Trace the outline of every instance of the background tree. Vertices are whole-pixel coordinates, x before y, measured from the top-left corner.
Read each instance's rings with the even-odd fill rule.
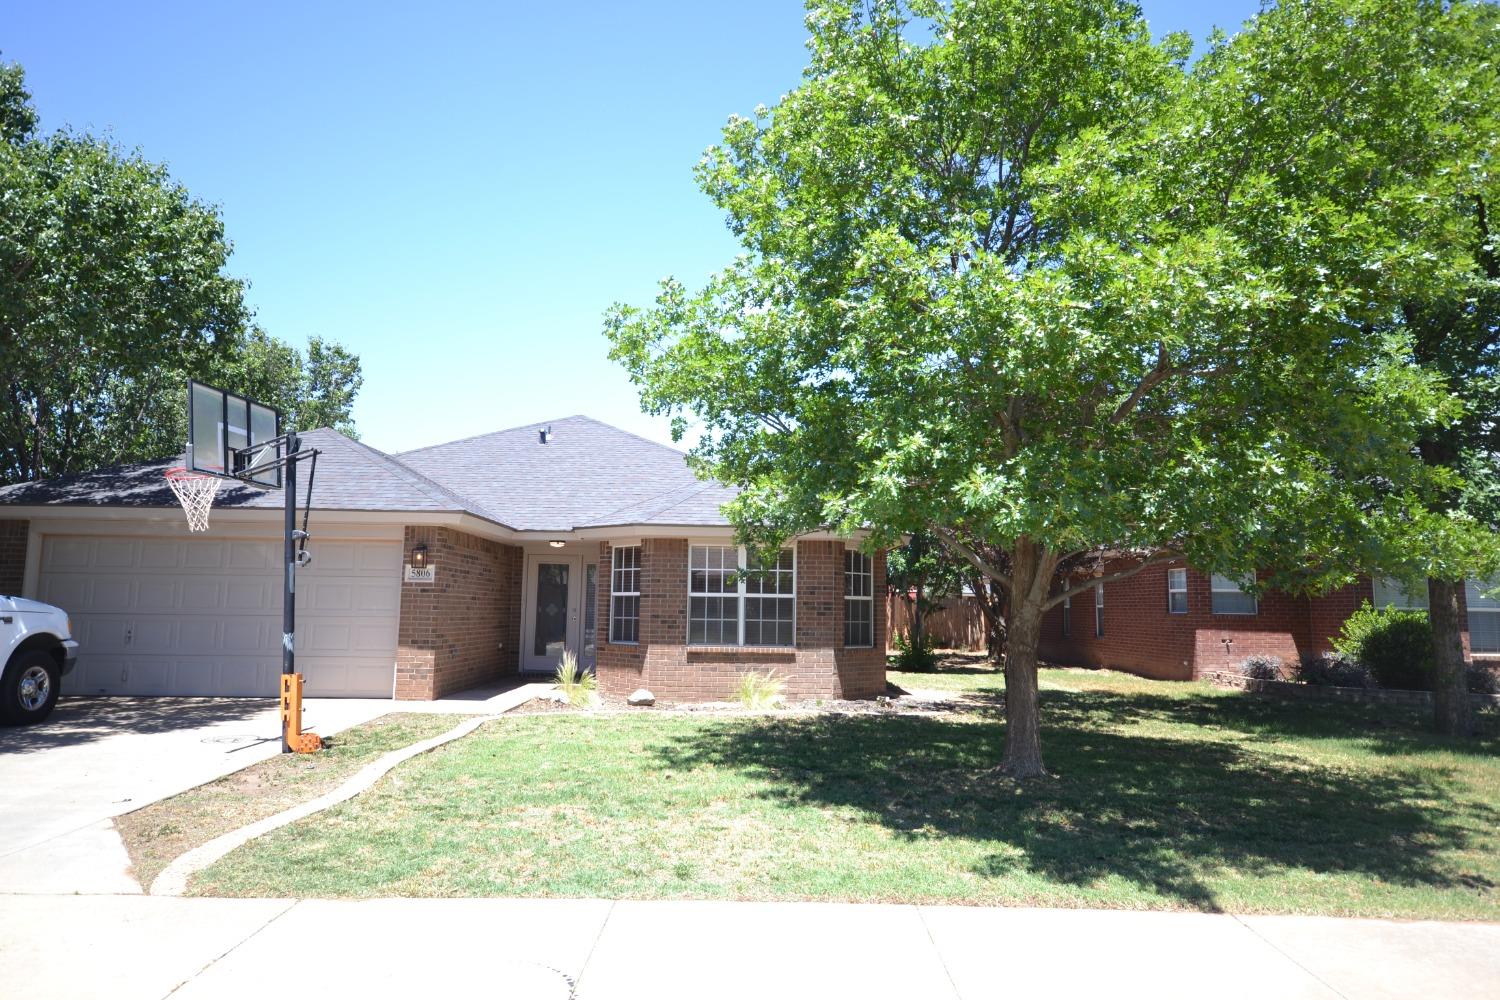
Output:
[[[926,640],[926,618],[929,613],[939,608],[943,599],[961,595],[967,578],[967,564],[960,564],[952,558],[930,533],[918,532],[909,537],[905,544],[888,552],[886,584],[904,602],[909,602],[911,609],[910,644],[919,649]]]
[[[349,408],[360,382],[357,358],[338,346],[313,339],[305,362],[296,351],[251,327],[242,282],[224,271],[231,251],[219,213],[171,180],[165,168],[96,138],[65,130],[41,135],[20,66],[0,64],[0,483],[44,478],[111,464],[168,456],[182,451],[185,438],[184,383],[190,375],[245,389],[233,376],[260,371],[248,384],[296,416],[349,429]]]
[[[809,5],[811,63],[799,88],[752,119],[732,118],[699,175],[747,252],[695,295],[669,279],[652,309],[613,308],[605,328],[650,412],[695,416],[707,430],[694,452],[704,471],[744,489],[729,511],[744,537],[765,541],[821,526],[874,526],[887,542],[899,531],[929,530],[1006,594],[1006,772],[1020,778],[1043,774],[1036,669],[1042,615],[1070,595],[1172,558],[1242,576],[1267,567],[1263,581],[1293,590],[1323,587],[1399,550],[1468,551],[1461,524],[1433,513],[1428,502],[1451,477],[1423,465],[1412,453],[1420,428],[1451,421],[1458,410],[1437,379],[1409,363],[1409,340],[1385,321],[1406,294],[1450,285],[1460,267],[1409,237],[1422,217],[1430,154],[1409,112],[1434,96],[1422,64],[1440,8],[1423,4],[1309,2],[1268,8],[1233,39],[1218,38],[1188,72],[1180,38],[1155,45],[1135,6],[1102,0],[994,0],[827,2]]]

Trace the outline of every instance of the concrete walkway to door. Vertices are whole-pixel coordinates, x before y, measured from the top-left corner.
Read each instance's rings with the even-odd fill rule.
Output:
[[[1488,1000],[1500,996],[1500,925],[1181,913],[801,903],[473,899],[392,899],[353,901],[0,896],[0,968],[7,969],[5,995],[20,1000],[110,997],[116,1000],[247,1000],[290,987],[299,995],[335,997],[473,996],[543,998],[687,1000],[780,997],[858,997],[862,1000],[998,1000],[1019,997],[1202,998],[1260,1000]]]
[[[50,719],[41,725],[0,729],[0,893],[129,893],[142,891],[128,873],[128,859],[111,819],[277,755],[280,749],[278,703],[273,699],[64,697]],[[392,712],[497,714],[551,689],[551,685],[511,683],[432,702],[413,702],[384,699],[308,699],[304,706],[304,727],[327,736]]]

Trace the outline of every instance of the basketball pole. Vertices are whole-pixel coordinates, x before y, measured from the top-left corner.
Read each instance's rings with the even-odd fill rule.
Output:
[[[295,595],[296,549],[296,483],[297,453],[300,449],[300,438],[293,432],[287,435],[284,492],[284,554],[285,570],[283,607],[282,676],[295,675],[295,655],[294,648],[296,599]],[[293,753],[288,726],[282,725],[282,753]],[[287,682],[283,680],[283,690]]]

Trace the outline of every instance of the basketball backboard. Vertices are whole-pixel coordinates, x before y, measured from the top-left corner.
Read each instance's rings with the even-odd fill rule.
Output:
[[[282,443],[279,412],[270,407],[191,379],[188,385],[188,431],[187,468],[192,471],[217,476],[235,477],[244,469],[257,469],[247,480],[266,487],[279,488],[282,483],[282,464],[275,461]]]

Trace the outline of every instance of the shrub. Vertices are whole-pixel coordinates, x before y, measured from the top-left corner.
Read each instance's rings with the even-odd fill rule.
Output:
[[[745,707],[751,709],[763,709],[775,707],[781,703],[784,682],[773,670],[763,673],[749,671],[741,675],[735,694],[735,699]]]
[[[597,680],[594,674],[580,669],[576,656],[572,651],[565,651],[562,656],[556,674],[556,683],[568,704],[578,707],[585,707],[590,703],[597,686]]]
[[[892,660],[893,664],[898,670],[912,672],[929,672],[935,670],[937,665],[937,657],[931,638],[924,635],[918,643],[913,644],[909,636],[903,633],[897,633],[895,640],[896,653]]]
[[[1372,688],[1376,685],[1369,671],[1363,666],[1337,656],[1321,656],[1309,655],[1301,658],[1296,669],[1296,680],[1310,685],[1364,688]]]
[[[1467,688],[1471,694],[1494,695],[1500,695],[1500,674],[1484,666],[1470,665],[1467,669]]]
[[[1335,648],[1346,658],[1361,664],[1368,669],[1379,686],[1392,689],[1431,690],[1432,683],[1431,629],[1426,612],[1387,608],[1376,610],[1366,601],[1345,623],[1340,635],[1334,642]]]
[[[1274,681],[1287,679],[1284,663],[1281,658],[1271,655],[1258,655],[1251,655],[1241,662],[1239,672],[1246,677],[1259,680]]]

